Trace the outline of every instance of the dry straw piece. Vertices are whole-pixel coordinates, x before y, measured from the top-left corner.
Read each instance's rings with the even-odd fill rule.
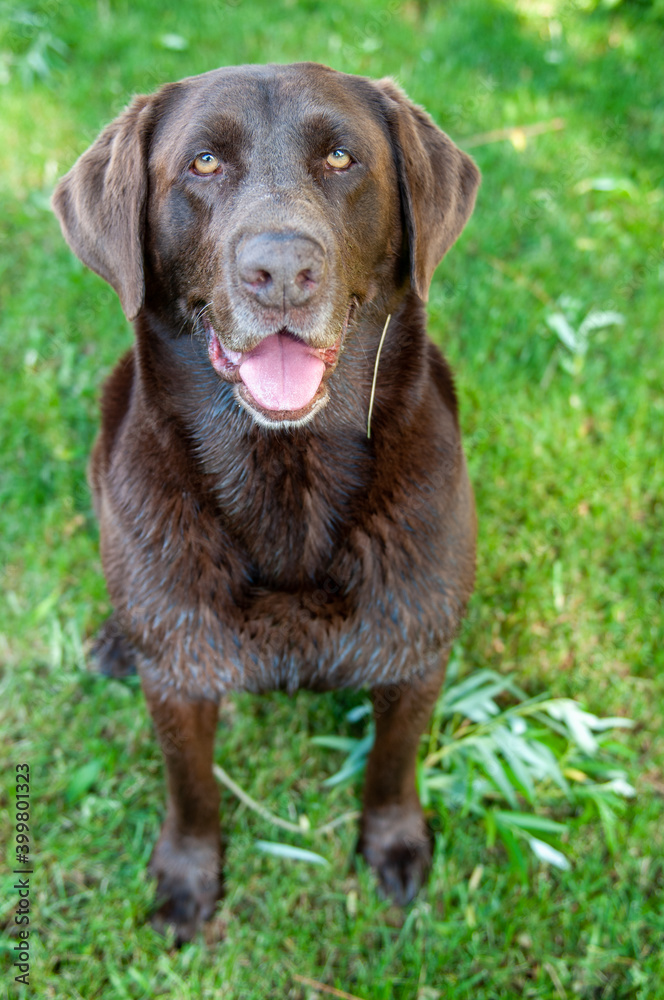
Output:
[[[370,429],[372,412],[374,400],[378,368],[381,351],[391,317],[391,314],[388,314],[382,333],[377,352],[374,371],[369,406],[367,424],[367,438],[370,438]]]

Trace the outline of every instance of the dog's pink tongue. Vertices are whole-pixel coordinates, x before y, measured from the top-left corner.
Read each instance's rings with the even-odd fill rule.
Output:
[[[240,376],[256,401],[264,408],[270,410],[298,410],[310,403],[320,384],[325,368],[324,362],[314,353],[312,348],[286,335],[278,333],[268,337],[246,356],[239,369]]]

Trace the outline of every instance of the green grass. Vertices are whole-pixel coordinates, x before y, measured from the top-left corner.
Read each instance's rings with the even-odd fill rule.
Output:
[[[1,391],[0,529],[3,596],[0,625],[3,804],[13,809],[14,764],[29,761],[33,777],[32,976],[29,990],[15,986],[7,947],[4,995],[79,998],[325,998],[298,975],[368,1000],[498,1000],[527,996],[544,1000],[660,1000],[664,992],[663,664],[664,351],[661,280],[664,269],[664,78],[661,71],[662,5],[626,1],[608,11],[603,4],[467,2],[292,2],[197,0],[174,7],[151,0],[2,4],[0,33]],[[615,735],[637,795],[617,822],[615,851],[610,853],[601,825],[580,810],[564,813],[570,872],[530,864],[525,886],[500,842],[488,847],[483,823],[460,810],[436,811],[436,859],[429,887],[406,913],[379,902],[368,872],[351,868],[355,828],[342,825],[313,846],[332,863],[325,869],[261,854],[255,840],[290,840],[223,792],[228,849],[226,899],[206,935],[176,954],[144,922],[154,892],[144,873],[163,809],[162,766],[139,688],[87,674],[82,646],[108,611],[84,469],[96,428],[98,387],[132,337],[113,292],[72,258],[46,205],[54,181],[135,92],[225,63],[312,59],[371,76],[394,75],[460,144],[490,130],[564,118],[566,127],[520,142],[496,141],[472,147],[485,178],[472,224],[434,278],[429,327],[457,371],[464,433],[481,520],[477,591],[457,651],[463,672],[484,668],[514,675],[526,693],[576,698],[598,715],[628,715],[637,725]],[[322,786],[341,760],[310,740],[318,734],[362,735],[346,717],[359,695],[230,699],[219,727],[217,759],[246,791],[284,819],[305,813],[314,827],[358,805],[358,785]],[[573,355],[546,322],[562,311],[575,330],[592,309],[621,312],[625,323],[590,333],[586,354]],[[16,898],[6,873],[0,903],[3,922],[11,929]],[[5,824],[6,862],[12,862],[13,829]]]

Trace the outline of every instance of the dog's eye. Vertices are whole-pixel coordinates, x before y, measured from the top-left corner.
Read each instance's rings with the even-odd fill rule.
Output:
[[[220,165],[220,161],[212,154],[208,152],[203,152],[196,157],[190,169],[194,172],[203,175],[207,175],[215,173],[218,169]]]
[[[333,151],[326,157],[326,163],[331,167],[338,170],[344,170],[348,168],[353,161],[349,153],[345,150],[340,148]]]

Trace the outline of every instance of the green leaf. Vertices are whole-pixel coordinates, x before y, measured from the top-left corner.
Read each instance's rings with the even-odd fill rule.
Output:
[[[372,705],[368,703],[363,703],[349,710],[346,715],[347,720],[351,723],[356,723],[368,715],[371,715],[373,710]]]
[[[532,803],[535,798],[535,786],[526,763],[529,758],[527,742],[520,737],[513,736],[506,728],[501,726],[495,730],[494,737],[496,744],[504,756],[516,779],[520,784],[527,799]]]
[[[582,341],[563,313],[555,313],[545,316],[545,322],[553,332],[557,335],[559,339],[572,353],[577,354],[585,353],[585,347]]]
[[[511,806],[517,806],[517,795],[495,751],[493,742],[487,739],[477,740],[474,746],[474,753],[478,762],[482,764],[487,774]]]
[[[416,785],[422,807],[426,810],[430,803],[430,790],[428,782],[428,776],[429,770],[423,766],[422,762],[418,762],[416,768]]]
[[[512,745],[514,749],[530,767],[533,772],[533,776],[537,781],[547,777],[554,782],[565,794],[568,790],[568,784],[561,770],[555,755],[547,745],[531,736],[527,740],[520,737],[514,737]]]
[[[554,834],[561,834],[567,830],[567,826],[560,823],[539,815],[514,811],[493,811],[497,824],[504,824],[524,830],[532,830],[540,832],[546,832]]]
[[[615,812],[607,800],[606,795],[592,793],[589,797],[594,803],[597,809],[610,853],[615,854],[618,845],[617,838],[617,818]]]
[[[189,44],[188,40],[179,34],[173,33],[166,33],[158,37],[158,40],[160,46],[166,49],[174,51],[184,51],[188,48]]]
[[[589,333],[612,326],[625,324],[625,316],[615,311],[598,311],[592,310],[585,318],[579,328],[579,335],[584,338]]]
[[[484,818],[487,834],[486,842],[487,844],[487,848],[491,849],[495,844],[497,833],[497,825],[495,819],[494,810],[487,810]]]
[[[562,870],[570,870],[571,865],[565,855],[547,843],[534,837],[529,837],[528,842],[531,848],[540,861],[552,865]]]
[[[315,736],[311,738],[311,742],[317,745],[331,749],[340,750],[350,752],[355,749],[360,740],[355,738],[332,735]]]
[[[301,848],[286,844],[261,840],[257,840],[255,844],[258,849],[263,852],[274,856],[291,860],[298,861],[327,866],[329,863],[324,857],[314,852]]]
[[[103,766],[102,761],[98,760],[92,760],[76,770],[71,777],[65,792],[65,798],[70,803],[80,800],[90,789],[94,784]]]
[[[468,677],[454,685],[446,687],[443,692],[440,703],[444,708],[446,712],[450,713],[456,710],[454,707],[455,703],[468,695],[479,687],[490,682],[505,682],[496,672],[486,669],[471,673]]]
[[[362,771],[365,764],[365,759],[355,759],[349,758],[338,771],[323,781],[323,785],[327,787],[333,787],[342,783]]]
[[[500,711],[493,698],[507,692],[517,697],[522,696],[522,692],[512,684],[510,677],[502,677],[493,671],[482,670],[450,688],[443,695],[441,705],[441,714],[448,715],[458,713],[478,722],[486,722]]]
[[[581,750],[591,756],[597,751],[598,745],[589,723],[597,718],[584,712],[579,705],[569,699],[559,699],[555,701],[549,702],[546,710],[552,717],[565,723],[569,730],[572,738]]]
[[[526,885],[528,872],[526,860],[517,839],[512,832],[510,828],[501,824],[496,825],[497,832],[507,851],[511,862],[511,866],[518,872],[522,884]]]

